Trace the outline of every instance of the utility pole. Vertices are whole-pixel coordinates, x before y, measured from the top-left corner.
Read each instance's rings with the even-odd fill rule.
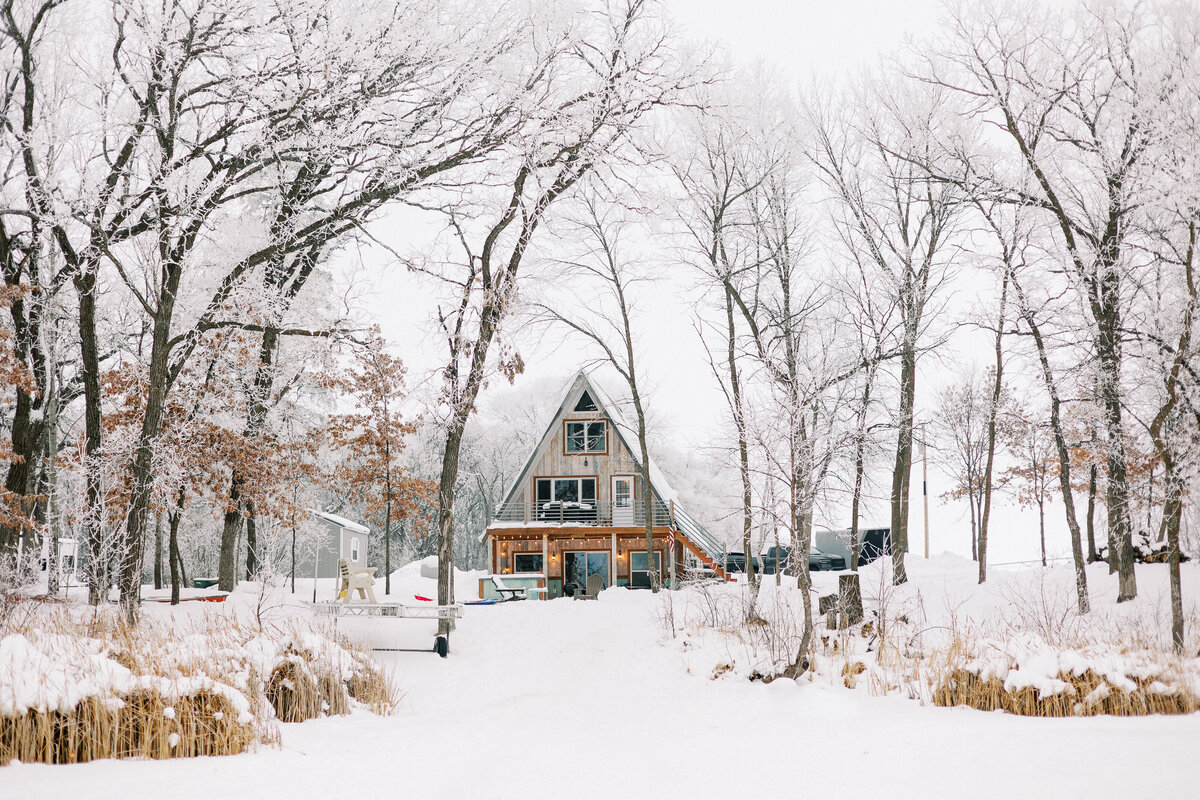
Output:
[[[927,560],[930,556],[929,537],[929,522],[928,499],[927,472],[927,453],[926,424],[921,422],[922,466],[923,513],[924,523],[924,555]]]

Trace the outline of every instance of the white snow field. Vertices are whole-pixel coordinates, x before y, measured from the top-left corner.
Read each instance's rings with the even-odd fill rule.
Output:
[[[453,637],[449,659],[424,652],[379,653],[405,697],[390,718],[358,710],[349,716],[282,725],[282,747],[236,756],[155,761],[108,760],[70,766],[14,765],[0,769],[0,798],[411,798],[741,798],[843,797],[898,798],[1200,798],[1200,715],[1046,719],[936,707],[899,695],[880,697],[821,676],[811,681],[748,682],[738,669],[713,680],[712,664],[734,652],[716,638],[682,631],[672,640],[662,624],[663,599],[648,592],[615,589],[593,602],[562,600],[467,607]],[[957,609],[1000,608],[1012,601],[1003,586],[1030,580],[1039,570],[1001,573],[982,590],[974,586],[971,563],[946,556],[929,562],[911,558],[912,592],[920,590],[927,604]],[[366,625],[388,646],[429,647],[433,627],[425,621],[380,620]],[[1165,599],[1165,567],[1138,567],[1144,611]],[[411,565],[395,573],[393,598],[430,593],[434,584]],[[1099,564],[1089,572],[1099,615],[1111,613],[1112,583]],[[1184,598],[1197,597],[1200,569],[1186,564]],[[238,613],[238,601],[197,611],[192,603],[183,613]],[[458,576],[459,596],[474,591],[473,576]],[[1050,570],[1055,579],[1070,589],[1069,569]],[[819,575],[819,586],[832,587],[833,575]],[[160,606],[147,613],[172,613]]]

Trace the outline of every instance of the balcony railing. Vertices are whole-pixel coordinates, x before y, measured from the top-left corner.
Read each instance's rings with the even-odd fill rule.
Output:
[[[611,502],[597,502],[553,501],[536,504],[521,502],[510,502],[496,508],[493,522],[601,526],[644,526],[646,518],[643,501],[635,500],[632,506],[620,506],[615,508]],[[670,507],[655,500],[652,509],[652,520],[654,526],[668,526],[672,524]]]

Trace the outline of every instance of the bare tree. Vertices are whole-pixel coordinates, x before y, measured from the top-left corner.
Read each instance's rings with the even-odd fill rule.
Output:
[[[1171,60],[1163,57],[1156,21],[1167,21],[1167,12],[1148,7],[1083,7],[1069,11],[991,5],[980,10],[960,6],[951,10],[947,40],[939,43],[936,55],[920,56],[919,79],[949,91],[960,101],[964,116],[1000,133],[990,149],[969,159],[969,168],[945,179],[995,200],[1025,207],[1053,229],[1053,247],[1087,316],[1089,342],[1097,367],[1099,401],[1104,410],[1110,555],[1119,569],[1119,602],[1137,596],[1133,567],[1124,409],[1126,367],[1123,310],[1136,270],[1133,236],[1140,207],[1155,188],[1155,146],[1164,109],[1171,108],[1180,89],[1172,74]]]
[[[905,92],[878,79],[875,84],[861,86],[855,94],[837,98],[839,115],[833,114],[833,99],[815,96],[806,107],[815,139],[814,162],[841,210],[835,219],[839,237],[855,263],[872,274],[871,285],[893,296],[899,322],[899,384],[896,448],[891,491],[891,531],[893,579],[898,584],[907,580],[903,559],[908,546],[909,497],[918,358],[936,309],[936,299],[947,278],[947,258],[960,205],[957,187],[934,179],[918,165],[933,158],[939,123],[939,96]]]
[[[970,519],[972,560],[979,560],[983,547],[980,535],[986,482],[985,470],[989,454],[989,430],[992,382],[972,369],[963,372],[955,383],[942,390],[935,419],[936,427],[944,438],[947,466],[956,482],[950,496],[966,498],[968,504]]]
[[[662,583],[662,565],[656,570],[654,544],[655,496],[650,468],[646,412],[643,395],[646,390],[646,376],[639,374],[636,341],[638,337],[634,321],[638,308],[639,286],[651,284],[652,278],[645,265],[627,255],[628,223],[618,205],[607,203],[593,192],[582,197],[580,218],[570,227],[577,227],[588,252],[577,258],[554,260],[564,275],[580,279],[588,289],[598,288],[599,292],[589,292],[589,302],[539,303],[538,309],[542,318],[563,327],[580,337],[601,354],[600,360],[619,375],[632,402],[641,478],[646,554],[652,592],[658,592]]]
[[[720,365],[700,328],[712,369],[726,400],[736,433],[741,494],[742,544],[749,584],[756,589],[759,581],[752,538],[754,509],[744,367],[739,366],[743,355],[732,286],[741,282],[741,275],[753,266],[746,234],[749,225],[744,206],[748,194],[756,190],[765,173],[749,151],[750,133],[739,118],[740,105],[727,98],[722,108],[705,108],[689,115],[689,142],[676,150],[683,152],[672,167],[682,189],[678,215],[686,234],[685,257],[703,274],[705,281],[718,288],[723,302],[723,327],[724,348]],[[738,92],[746,89],[741,83],[736,84]],[[705,101],[702,106],[717,105]]]
[[[445,605],[453,600],[454,510],[462,443],[466,425],[492,364],[492,347],[501,334],[516,295],[518,274],[535,235],[554,205],[587,176],[614,165],[629,146],[640,120],[653,109],[671,103],[692,80],[676,68],[669,34],[656,18],[655,6],[646,0],[613,0],[594,12],[576,17],[577,25],[564,32],[532,31],[532,51],[520,77],[528,99],[537,98],[537,107],[525,118],[489,178],[490,193],[464,201],[459,195],[440,205],[463,252],[458,277],[445,278],[456,294],[451,306],[438,312],[447,350],[440,414],[445,431],[438,498],[438,602]],[[523,368],[518,353],[502,345],[498,368],[511,378]],[[449,633],[451,620],[440,621],[439,632]]]

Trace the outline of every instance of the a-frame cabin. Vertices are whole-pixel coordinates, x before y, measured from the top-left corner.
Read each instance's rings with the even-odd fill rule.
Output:
[[[645,511],[640,459],[635,429],[625,422],[611,403],[581,371],[575,378],[552,420],[484,533],[493,574],[544,580],[545,596],[552,598],[582,591],[590,574],[601,574],[604,586],[650,587],[650,563],[645,544]],[[721,546],[683,508],[662,474],[650,463],[655,567],[665,582],[698,566],[724,578],[720,563]]]

